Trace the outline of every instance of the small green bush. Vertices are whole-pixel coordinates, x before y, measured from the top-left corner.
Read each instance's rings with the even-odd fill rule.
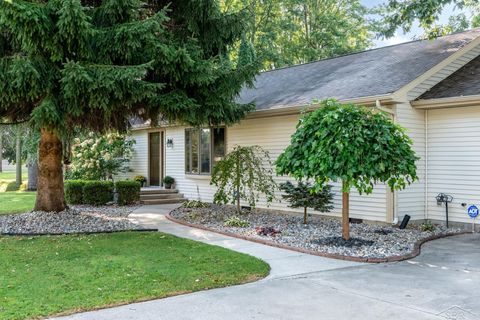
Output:
[[[195,200],[188,200],[183,203],[183,207],[188,208],[205,208],[209,207],[209,204],[201,201]]]
[[[86,181],[83,190],[83,200],[85,204],[96,205],[104,205],[109,202],[113,200],[113,190],[114,186],[112,181]]]
[[[139,201],[140,197],[140,193],[141,183],[137,181],[127,180],[122,181],[117,181],[115,184],[115,188],[118,196],[117,203],[120,205],[126,205],[133,204],[138,201]]]
[[[436,228],[436,226],[432,223],[429,221],[426,222],[420,225],[420,227],[422,231],[427,232],[434,232]]]
[[[245,220],[238,218],[240,217],[234,216],[229,218],[224,222],[224,226],[231,227],[236,227],[245,228],[251,225],[250,224],[247,220]]]
[[[82,204],[83,202],[83,190],[85,183],[85,181],[81,180],[67,180],[64,184],[65,196],[66,202],[70,204]]]
[[[172,185],[175,181],[176,180],[172,177],[170,176],[166,176],[163,178],[163,182],[168,185]]]

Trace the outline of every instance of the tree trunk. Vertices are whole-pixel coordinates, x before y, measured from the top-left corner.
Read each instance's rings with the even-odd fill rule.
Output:
[[[307,224],[307,207],[304,207],[304,216],[303,223],[306,224]]]
[[[343,192],[342,195],[342,236],[344,240],[349,240],[350,236],[349,231],[349,193],[347,192]],[[342,184],[345,185],[345,183]]]
[[[28,179],[27,190],[30,191],[35,191],[37,190],[37,186],[38,166],[38,162],[36,161],[30,161],[30,163],[28,165]]]
[[[38,163],[37,194],[36,202],[34,211],[58,212],[63,211],[66,207],[64,196],[64,190],[62,164],[62,143],[56,134],[48,129],[42,128],[38,151],[39,156]]]
[[[237,186],[237,196],[236,194],[237,200],[237,213],[240,214],[241,212],[240,201],[239,186]]]
[[[21,137],[20,130],[18,130],[16,136],[16,188],[19,189],[22,183],[22,175],[21,146]]]

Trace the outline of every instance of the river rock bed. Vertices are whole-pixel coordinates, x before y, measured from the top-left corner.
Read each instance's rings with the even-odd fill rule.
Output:
[[[259,209],[251,211],[244,210],[240,215],[236,213],[235,208],[228,206],[210,205],[206,208],[187,208],[183,207],[173,210],[170,214],[174,218],[220,231],[232,233],[252,238],[272,241],[284,245],[316,251],[324,253],[362,258],[386,258],[396,256],[401,256],[411,253],[414,249],[415,243],[421,240],[432,236],[461,231],[460,229],[447,229],[442,226],[436,226],[435,231],[422,231],[419,226],[411,225],[407,228],[402,230],[397,227],[364,223],[350,223],[350,238],[347,242],[341,238],[342,231],[341,220],[324,216],[310,215],[308,225],[303,225],[303,215]],[[225,226],[225,221],[233,216],[249,222],[249,227],[233,227]]]
[[[134,230],[142,229],[140,226],[129,221],[127,216],[139,206],[101,206],[97,207],[81,205],[83,206],[72,206],[68,209],[59,213],[45,212],[31,212],[20,214],[0,215],[0,234],[58,234],[77,233],[108,232]]]

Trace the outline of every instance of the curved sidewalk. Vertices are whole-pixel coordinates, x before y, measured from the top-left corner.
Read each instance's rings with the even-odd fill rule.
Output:
[[[132,220],[146,227],[158,228],[162,232],[231,249],[258,257],[270,264],[272,273],[266,278],[253,283],[199,292],[72,315],[61,319],[115,320],[120,319],[204,320],[277,319],[320,319],[324,320],[361,319],[468,319],[476,319],[480,311],[480,304],[462,305],[472,288],[480,286],[480,270],[469,271],[471,261],[457,269],[456,260],[438,266],[429,262],[445,262],[443,250],[458,245],[456,239],[444,239],[435,241],[436,245],[427,244],[426,247],[435,249],[432,254],[427,250],[428,261],[422,261],[421,256],[412,261],[373,265],[325,258],[267,246],[177,224],[166,219],[165,215],[176,206],[173,205],[143,206],[130,215]],[[458,284],[459,275],[468,278],[468,288]],[[473,248],[477,248],[480,243],[480,236],[471,236],[477,242]],[[470,254],[470,247],[465,251]]]

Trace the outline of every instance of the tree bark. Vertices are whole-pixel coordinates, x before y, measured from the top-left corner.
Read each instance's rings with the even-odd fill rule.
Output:
[[[64,189],[62,165],[62,144],[59,138],[55,133],[48,129],[42,127],[39,145],[38,173],[37,184],[37,195],[35,207],[34,211],[59,212],[65,210],[66,206],[64,195]]]
[[[21,135],[20,130],[17,130],[16,137],[16,184],[16,188],[19,189],[22,183],[22,168],[21,149]]]
[[[307,207],[304,207],[304,216],[303,223],[306,224],[307,224]]]
[[[349,229],[349,193],[347,192],[343,192],[342,195],[342,238],[345,240],[349,240],[350,236]],[[342,184],[345,185],[345,183]]]
[[[35,159],[35,161],[31,161],[28,165],[28,179],[27,190],[30,191],[36,191],[37,189],[37,185],[38,167],[38,163]]]

